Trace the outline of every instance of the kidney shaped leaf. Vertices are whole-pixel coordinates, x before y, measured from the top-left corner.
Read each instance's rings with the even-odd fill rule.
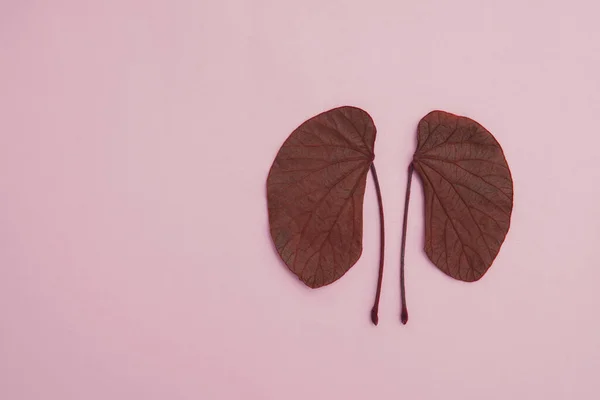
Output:
[[[311,288],[315,288],[330,284],[344,275],[358,260],[362,252],[362,212],[367,173],[374,159],[374,145],[376,130],[372,118],[364,111],[358,108],[346,106],[330,110],[309,119],[292,132],[280,149],[270,170],[267,181],[267,192],[270,232],[278,253],[289,269]]]
[[[491,133],[474,120],[441,111],[434,111],[423,117],[418,126],[418,146],[413,158],[413,164],[423,183],[425,198],[425,251],[432,262],[442,271],[453,278],[468,282],[479,280],[488,270],[498,253],[508,231],[513,205],[513,184],[510,171],[502,149]]]

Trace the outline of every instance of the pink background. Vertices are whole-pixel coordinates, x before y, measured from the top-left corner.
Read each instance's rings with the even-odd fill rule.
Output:
[[[359,1],[55,1],[1,0],[0,11],[0,398],[8,400],[205,399],[598,399],[600,394],[599,246],[600,234],[600,168],[598,162],[600,99],[600,37],[597,1],[483,1],[479,0]],[[386,210],[387,251],[379,327],[368,321],[375,287],[379,240],[376,197],[370,176],[365,199],[364,253],[345,278],[321,290],[309,290],[292,277],[277,257],[268,235],[265,188],[266,175],[278,148],[293,129],[310,116],[343,103],[363,107],[373,116],[379,131],[375,150]],[[482,280],[471,285],[452,280],[434,268],[423,253],[423,203],[419,180],[415,182],[410,212],[406,277],[410,320],[406,327],[400,326],[398,279],[401,220],[407,166],[415,146],[417,121],[426,113],[437,108],[475,118],[492,131],[503,146],[515,180],[515,205],[511,230],[493,267]]]

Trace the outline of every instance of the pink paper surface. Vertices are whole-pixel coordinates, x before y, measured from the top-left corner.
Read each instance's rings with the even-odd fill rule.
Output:
[[[0,400],[209,399],[287,400],[320,399],[600,399],[600,261],[600,156],[600,36],[597,1],[320,1],[0,1]],[[364,252],[360,260],[343,279],[321,290],[309,290],[290,274],[278,258],[268,234],[265,180],[274,156],[289,133],[304,120],[327,109],[347,104],[366,108],[377,124],[376,163],[384,196],[387,238],[386,267],[378,328],[368,321],[377,277],[379,238],[378,211],[372,180],[369,176],[365,200]],[[423,251],[423,202],[420,182],[415,179],[410,208],[406,276],[410,321],[406,327],[399,324],[399,250],[407,167],[415,147],[417,120],[434,108],[474,118],[491,131],[502,145],[514,177],[515,201],[511,230],[492,268],[481,281],[470,285],[450,279],[430,264]]]

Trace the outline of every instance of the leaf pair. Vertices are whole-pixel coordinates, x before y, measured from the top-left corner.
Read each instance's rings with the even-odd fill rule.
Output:
[[[374,325],[378,322],[378,307],[383,273],[384,225],[381,193],[373,161],[376,129],[372,118],[362,109],[345,106],[322,113],[306,121],[293,131],[278,152],[267,178],[267,193],[270,230],[277,251],[289,269],[311,288],[325,286],[339,279],[358,261],[362,252],[363,203],[367,174],[371,169],[379,201],[381,236],[379,276],[375,302],[371,315]],[[432,262],[447,275],[467,282],[479,280],[492,264],[508,231],[513,202],[512,179],[501,148],[490,132],[473,120],[440,111],[434,111],[423,117],[418,126],[418,144],[409,171],[403,229],[401,264],[402,323],[408,320],[404,287],[404,259],[407,216],[412,170],[416,169],[422,181],[425,195],[425,251]]]

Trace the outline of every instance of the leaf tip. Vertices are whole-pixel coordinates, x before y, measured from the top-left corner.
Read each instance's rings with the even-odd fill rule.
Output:
[[[378,324],[378,309],[374,308],[371,311],[371,318],[372,322],[376,327]]]

